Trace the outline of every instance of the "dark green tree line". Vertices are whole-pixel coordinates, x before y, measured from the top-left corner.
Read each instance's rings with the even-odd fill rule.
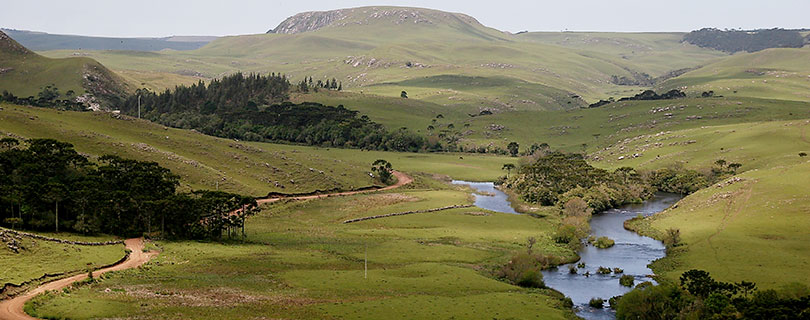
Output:
[[[253,198],[223,192],[199,191],[188,193],[177,193],[179,178],[156,163],[121,158],[117,156],[102,156],[94,163],[74,150],[71,144],[49,139],[32,139],[24,146],[14,139],[7,138],[0,141],[0,223],[6,226],[36,230],[71,231],[85,234],[102,233],[123,236],[137,236],[145,234],[161,235],[167,238],[217,239],[224,234],[233,235],[244,226],[244,219],[256,212],[257,204]]]

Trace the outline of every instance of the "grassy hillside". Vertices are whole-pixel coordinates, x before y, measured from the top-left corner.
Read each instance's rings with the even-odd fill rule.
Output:
[[[804,101],[810,101],[810,46],[799,49],[782,48],[765,50],[754,53],[741,53],[720,61],[705,66],[701,68],[665,82],[660,85],[661,89],[684,88],[689,92],[698,94],[704,91],[712,90],[718,95]]]
[[[629,41],[628,47],[645,46],[635,53],[613,44],[609,50],[584,46],[566,46],[555,41],[545,41],[541,35],[533,34],[512,35],[484,26],[469,16],[426,9],[395,7],[365,7],[318,13],[306,13],[292,17],[276,28],[290,32],[226,37],[220,38],[197,50],[154,52],[112,51],[79,51],[118,71],[128,70],[155,73],[151,78],[172,74],[218,77],[235,71],[282,72],[297,80],[309,75],[319,79],[338,78],[346,90],[398,97],[401,90],[423,92],[427,89],[449,90],[450,94],[430,94],[432,101],[458,95],[458,104],[507,110],[516,109],[550,110],[577,106],[583,102],[572,101],[570,96],[580,96],[590,102],[612,95],[619,96],[640,89],[636,87],[619,86],[609,82],[612,76],[632,77],[635,73],[646,73],[657,76],[674,69],[694,67],[723,54],[681,44],[673,34],[606,34],[602,36],[613,41]],[[74,50],[44,52],[50,57],[63,57],[75,54]],[[481,81],[466,81],[459,87],[456,81],[448,81],[448,76],[463,79],[475,77]],[[141,77],[148,87],[154,81],[166,81]],[[427,87],[424,79],[431,79]]]
[[[95,157],[107,154],[115,154],[124,157],[157,162],[181,176],[184,189],[216,189],[218,184],[220,190],[264,197],[269,192],[297,193],[321,190],[342,189],[346,190],[370,186],[374,183],[367,174],[369,164],[313,156],[295,149],[281,150],[270,145],[262,150],[236,141],[211,137],[190,131],[168,128],[145,121],[123,117],[118,117],[108,113],[76,112],[64,112],[48,109],[16,106],[4,104],[0,116],[0,134],[28,138],[53,138],[72,143],[78,151]]]
[[[705,127],[667,132],[630,139],[598,153],[612,155],[595,165],[611,168],[627,165],[639,168],[658,168],[676,166],[706,171],[719,159],[743,164],[739,174],[688,196],[675,207],[641,223],[643,231],[655,234],[669,228],[679,229],[685,246],[676,248],[669,256],[654,264],[656,273],[668,280],[677,281],[680,274],[689,269],[704,269],[722,281],[734,281],[747,280],[756,282],[760,288],[776,288],[791,282],[810,284],[810,278],[794,270],[804,270],[810,263],[810,256],[807,252],[810,199],[806,192],[810,162],[798,153],[810,151],[810,141],[807,136],[810,129],[810,120],[758,122]],[[646,156],[620,161],[614,160],[616,154],[642,153]]]
[[[516,37],[522,40],[531,41],[593,52],[594,54],[610,56],[621,59],[632,65],[634,69],[648,74],[654,77],[659,77],[670,71],[686,68],[691,68],[729,56],[723,52],[704,49],[681,41],[686,33],[623,33],[601,32],[530,32],[519,34]]]
[[[0,90],[5,90],[19,97],[36,96],[46,85],[53,85],[59,89],[65,99],[67,91],[73,91],[75,96],[90,93],[99,98],[104,98],[108,96],[119,96],[125,94],[129,87],[125,81],[97,62],[92,59],[84,57],[73,57],[56,59],[46,58],[27,49],[0,31]]]
[[[486,146],[490,143],[504,147],[511,141],[516,141],[525,149],[533,143],[548,143],[554,147],[573,152],[582,152],[582,143],[586,144],[585,150],[592,152],[623,139],[645,134],[715,125],[747,122],[810,118],[810,104],[805,102],[739,97],[693,98],[673,100],[617,102],[597,108],[547,111],[518,109],[510,112],[500,112],[490,115],[470,117],[487,108],[458,102],[462,95],[457,91],[424,89],[408,92],[409,99],[367,93],[325,92],[292,95],[295,102],[318,101],[331,105],[342,104],[392,129],[405,127],[423,134],[435,136],[444,131],[458,133],[462,145]],[[429,125],[435,128],[432,132],[427,130]],[[453,123],[453,129],[447,128]]]

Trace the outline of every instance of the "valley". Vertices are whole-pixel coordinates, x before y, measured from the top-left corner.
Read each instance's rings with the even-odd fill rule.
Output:
[[[508,32],[489,27],[470,15],[422,8],[373,6],[294,14],[265,33],[239,35],[109,38],[1,29],[0,42],[0,318],[23,319],[475,319],[802,319],[810,313],[810,250],[810,197],[806,191],[810,180],[810,47],[806,29],[728,30],[704,29],[691,32]],[[753,39],[747,50],[728,50],[729,44],[745,34]],[[718,38],[695,38],[707,32]]]

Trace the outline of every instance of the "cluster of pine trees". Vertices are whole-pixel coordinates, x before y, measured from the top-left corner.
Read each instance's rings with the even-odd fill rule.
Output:
[[[76,152],[71,144],[49,139],[34,139],[22,144],[17,139],[5,138],[0,141],[0,224],[8,227],[48,231],[70,231],[85,234],[101,233],[128,237],[148,234],[177,239],[217,239],[225,234],[232,235],[244,226],[245,219],[257,211],[257,203],[253,198],[217,191],[199,191],[188,193],[177,193],[179,177],[154,162],[144,162],[112,156],[101,156],[96,163]]]
[[[324,81],[320,80],[314,81],[312,77],[309,77],[299,82],[297,87],[299,92],[306,93],[311,90],[317,93],[320,89],[331,90],[342,91],[342,82],[338,82],[335,78],[332,78],[330,82],[329,80]]]
[[[142,117],[169,126],[186,129],[194,129],[209,135],[242,140],[299,143],[308,145],[417,152],[428,149],[428,141],[423,137],[403,128],[391,131],[352,110],[342,106],[332,107],[316,103],[306,103],[296,104],[284,101],[288,99],[291,87],[288,79],[283,75],[265,75],[237,73],[218,80],[213,80],[207,85],[201,82],[190,86],[178,86],[173,90],[169,90],[156,94],[142,89],[127,99],[122,109],[125,114],[137,115],[139,106]],[[335,79],[322,86],[326,88],[342,89]],[[302,83],[309,87],[310,78]]]

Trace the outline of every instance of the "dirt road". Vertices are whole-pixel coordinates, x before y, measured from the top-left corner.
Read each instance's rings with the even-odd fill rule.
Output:
[[[299,200],[316,199],[337,196],[341,196],[358,194],[382,191],[394,189],[411,183],[414,179],[407,175],[398,171],[393,171],[393,175],[397,178],[397,183],[383,188],[357,191],[351,191],[335,193],[315,195],[303,196],[280,197],[257,200],[258,204],[275,202],[284,199]]]
[[[75,276],[46,283],[24,294],[9,300],[0,301],[0,320],[26,320],[37,319],[26,314],[23,309],[26,302],[30,300],[35,296],[50,290],[59,290],[68,286],[75,282],[83,280],[87,278],[87,274],[80,274]],[[154,252],[143,253],[144,246],[143,239],[139,238],[125,240],[126,247],[132,251],[127,260],[119,264],[95,271],[92,275],[97,276],[109,271],[114,271],[135,268],[149,261],[149,260],[158,253]],[[300,200],[326,198],[332,196],[340,196],[374,192],[395,189],[413,182],[411,177],[403,173],[397,171],[393,171],[393,175],[397,178],[397,183],[383,188],[357,191],[351,191],[318,195],[291,197],[281,197],[257,200],[259,204],[273,202],[285,199]]]
[[[50,290],[60,290],[78,281],[86,279],[88,275],[84,273],[78,275],[46,283],[24,294],[8,300],[0,301],[0,319],[5,320],[26,320],[37,319],[26,314],[23,309],[26,302],[30,300],[35,296]],[[158,252],[143,252],[144,244],[143,239],[139,238],[125,240],[126,248],[132,251],[129,256],[124,262],[105,268],[94,271],[92,275],[97,276],[110,271],[115,271],[135,268],[149,261]]]

